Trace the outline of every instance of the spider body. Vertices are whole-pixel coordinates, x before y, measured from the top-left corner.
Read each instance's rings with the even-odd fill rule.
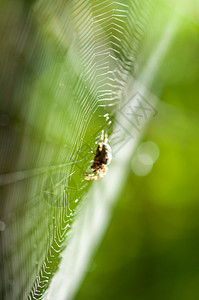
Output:
[[[92,171],[92,173],[88,174],[86,174],[85,180],[97,180],[102,177],[105,176],[108,170],[107,164],[108,166],[111,161],[112,157],[112,153],[111,148],[108,144],[108,136],[109,135],[105,134],[105,141],[104,138],[104,131],[102,131],[101,142],[99,143],[95,154],[94,161],[91,167]]]

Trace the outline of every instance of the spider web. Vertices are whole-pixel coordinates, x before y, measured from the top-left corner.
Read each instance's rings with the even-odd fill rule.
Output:
[[[4,24],[4,34],[12,32],[13,42],[7,42],[2,57],[6,59],[6,66],[3,73],[3,101],[1,101],[1,174],[0,178],[1,198],[1,262],[0,271],[2,275],[1,292],[2,299],[42,299],[54,274],[58,269],[62,252],[72,234],[71,226],[74,217],[81,208],[81,199],[88,190],[89,186],[84,180],[84,173],[88,167],[90,155],[89,151],[94,148],[102,128],[111,133],[115,113],[126,99],[129,86],[136,75],[137,59],[151,5],[151,1],[90,1],[47,1],[43,0],[29,8],[29,14],[27,18],[23,6],[8,8],[7,18],[11,16],[15,19],[8,30]],[[13,70],[15,59],[19,66]],[[16,56],[11,59],[12,50]],[[7,20],[5,15],[5,25]]]

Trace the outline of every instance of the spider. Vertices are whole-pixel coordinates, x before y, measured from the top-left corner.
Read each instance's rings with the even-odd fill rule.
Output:
[[[100,143],[99,143],[95,153],[94,161],[91,167],[92,171],[92,172],[88,174],[84,174],[86,175],[85,180],[97,180],[102,177],[105,176],[108,170],[107,164],[108,166],[111,161],[112,157],[112,153],[111,148],[108,143],[108,135],[106,132],[104,141],[104,130],[102,130],[101,139]]]

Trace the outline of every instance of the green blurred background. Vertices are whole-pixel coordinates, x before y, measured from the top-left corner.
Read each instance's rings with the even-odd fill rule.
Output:
[[[1,191],[0,227],[2,243],[0,273],[3,274],[0,284],[1,295],[6,295],[5,299],[27,299],[36,278],[47,283],[41,291],[41,295],[51,281],[43,278],[41,270],[52,257],[49,251],[59,235],[59,229],[73,223],[73,216],[79,212],[78,202],[90,187],[84,180],[84,172],[89,169],[90,151],[95,149],[102,127],[111,134],[113,123],[108,124],[102,115],[115,112],[109,107],[100,107],[105,92],[100,87],[101,82],[96,79],[97,70],[106,84],[109,79],[101,73],[99,60],[92,61],[101,46],[105,54],[113,37],[111,20],[115,12],[111,7],[122,9],[117,2],[111,3],[110,7],[103,6],[104,13],[108,12],[108,25],[104,22],[92,1],[85,1],[86,7],[82,1],[16,1],[11,0],[1,2],[0,66],[2,71],[0,120],[1,154],[1,174],[9,173],[11,177],[1,177]],[[144,300],[153,299],[192,300],[199,299],[199,194],[198,190],[199,168],[199,112],[198,93],[199,71],[199,5],[197,0],[185,1],[166,2],[157,0],[146,8],[144,1],[139,1],[136,18],[130,27],[131,36],[126,32],[128,23],[124,22],[123,31],[129,39],[127,44],[119,44],[121,52],[115,55],[119,61],[125,49],[126,59],[123,71],[134,75],[138,69],[137,60],[142,49],[139,62],[140,66],[144,66],[164,32],[165,27],[171,16],[181,20],[170,49],[165,49],[166,55],[151,88],[151,92],[160,99],[157,107],[158,115],[150,122],[143,140],[132,158],[127,180],[114,211],[111,222],[100,247],[91,260],[86,277],[76,296],[76,300],[95,299],[133,299]],[[47,200],[44,196],[44,184],[51,175],[62,176],[61,184],[50,186],[48,192],[52,190],[52,195]],[[49,280],[59,267],[61,247],[49,266]],[[137,32],[133,30],[143,22],[145,31],[145,18],[149,31],[136,44]],[[66,199],[61,198],[63,190],[71,196],[75,188],[77,192],[70,202],[71,210],[67,216]],[[140,151],[147,145],[152,145],[156,152],[156,160],[152,161],[149,153]],[[98,21],[102,23],[101,29],[102,38],[95,44]],[[136,50],[133,57],[136,62],[127,60],[133,42]],[[79,19],[79,2],[85,10]],[[84,160],[78,165],[70,164],[80,158]],[[121,1],[127,4],[131,3],[133,8],[136,1]],[[86,40],[87,34],[91,38],[92,44]],[[118,45],[111,44],[113,50],[118,49]],[[75,186],[69,181],[74,171],[73,182]],[[96,17],[97,23],[92,23],[92,16]],[[152,13],[148,21],[148,7]],[[60,246],[68,233],[64,233]],[[88,19],[86,13],[92,11]],[[114,61],[108,60],[110,67]],[[117,87],[111,91],[118,93]]]
[[[143,142],[152,141],[159,148],[159,158],[154,164],[152,169],[144,176],[136,176],[132,168],[129,174],[128,179],[114,212],[109,228],[99,249],[92,259],[89,270],[76,299],[80,300],[89,299],[110,299],[163,300],[194,300],[199,299],[199,167],[199,98],[198,94],[199,74],[199,11],[192,6],[192,18],[184,17],[171,48],[167,54],[163,63],[160,67],[156,81],[152,88],[155,90],[159,89],[160,99],[157,116],[149,125]]]

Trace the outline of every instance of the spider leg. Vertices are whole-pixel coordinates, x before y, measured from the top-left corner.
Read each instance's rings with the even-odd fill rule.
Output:
[[[91,174],[89,173],[83,173],[84,176],[89,176]]]
[[[104,130],[102,130],[101,137],[101,143],[103,143],[104,139]]]
[[[98,170],[94,170],[93,173],[88,173],[84,175],[86,175],[85,180],[89,181],[92,180],[96,180],[100,178],[100,176],[99,178],[100,174]]]
[[[85,176],[89,176],[89,177],[93,175],[94,176],[96,171],[94,169],[93,171],[85,173],[82,174]]]
[[[85,178],[85,180],[89,181],[92,180],[93,180],[92,174],[88,174]]]
[[[101,136],[101,140],[99,144],[99,149],[97,150],[102,151],[102,146],[104,139],[104,130],[102,130]]]
[[[89,175],[85,177],[85,180],[89,181],[93,180],[97,180],[101,177],[99,173],[98,175],[96,174],[87,174]]]
[[[96,176],[95,180],[96,180],[100,179],[101,175],[99,174],[100,175]]]
[[[105,144],[109,143],[108,142],[108,135],[109,134],[105,133]]]
[[[107,173],[108,169],[108,167],[104,165],[102,171],[103,176]]]

